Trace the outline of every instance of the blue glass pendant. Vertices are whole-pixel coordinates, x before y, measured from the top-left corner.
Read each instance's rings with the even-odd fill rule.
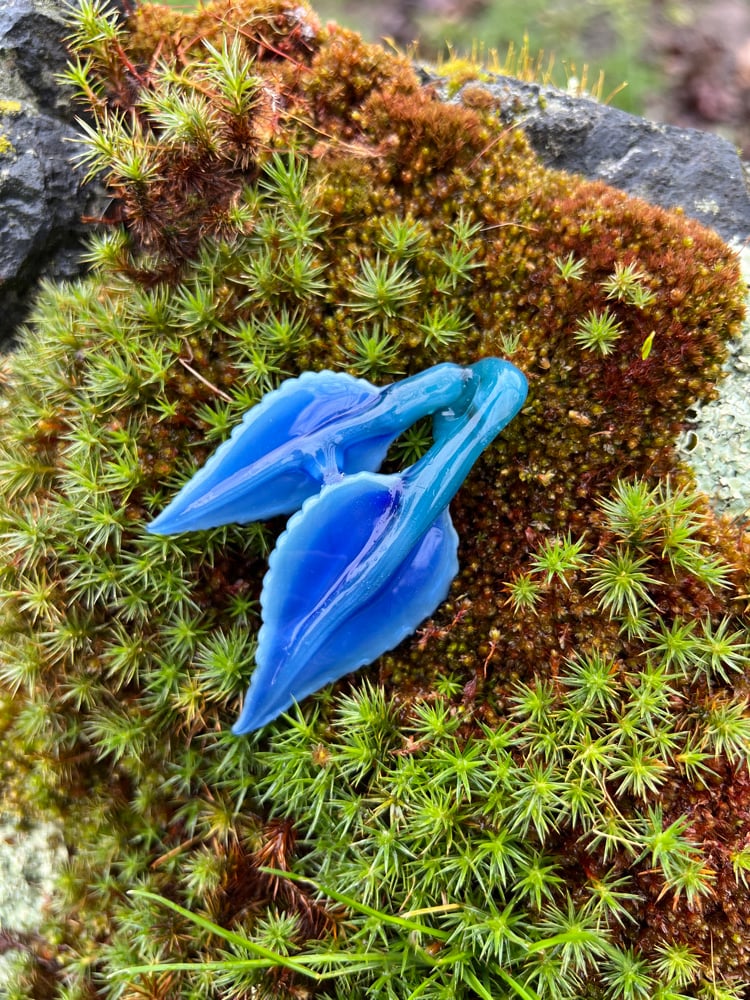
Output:
[[[376,388],[367,381],[331,371],[309,372],[285,382],[249,411],[227,439],[147,528],[150,533],[169,534],[208,528],[229,523],[246,523],[296,511],[308,497],[317,494],[322,486],[350,473],[378,470],[393,440],[420,417],[445,410],[450,418],[453,406],[461,399],[470,376],[467,369],[447,362],[384,388]]]
[[[271,555],[261,598],[263,624],[259,634],[255,669],[241,714],[232,731],[240,735],[262,727],[299,700],[330,682],[370,662],[411,634],[445,597],[458,568],[457,539],[447,508],[479,455],[520,409],[528,392],[524,374],[507,362],[490,357],[462,370],[461,390],[435,422],[435,443],[420,461],[400,474],[384,475],[359,471],[323,486],[318,496],[310,497],[290,520]],[[437,373],[454,384],[455,372],[438,373],[442,365],[422,374]]]

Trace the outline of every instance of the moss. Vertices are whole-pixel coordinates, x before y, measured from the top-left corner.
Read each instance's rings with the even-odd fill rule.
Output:
[[[0,616],[3,757],[24,762],[24,781],[8,782],[8,800],[64,814],[73,854],[36,968],[57,980],[60,996],[248,997],[256,986],[281,996],[308,988],[283,955],[303,949],[315,970],[351,963],[343,982],[316,980],[323,995],[473,997],[535,991],[540,997],[698,996],[748,977],[742,858],[748,834],[747,596],[750,573],[747,539],[711,514],[676,459],[673,441],[690,403],[711,398],[744,309],[737,260],[717,236],[695,224],[608,188],[543,168],[519,131],[503,128],[486,102],[447,106],[419,82],[406,62],[334,25],[323,29],[304,4],[221,0],[184,15],[167,8],[140,6],[125,28],[100,13],[73,26],[75,48],[90,60],[79,87],[98,118],[80,153],[89,173],[104,171],[116,206],[111,226],[91,239],[89,278],[45,290],[9,370],[2,403]],[[402,646],[247,741],[227,732],[252,669],[260,589],[269,549],[283,524],[236,526],[165,540],[142,530],[250,405],[287,375],[328,366],[381,380],[444,360],[468,363],[491,353],[511,357],[530,378],[528,405],[477,465],[451,508],[460,537],[460,573],[445,604]],[[219,959],[221,935],[206,920],[254,939],[278,964],[127,972],[134,965]],[[426,445],[419,427],[394,449],[394,462]],[[378,275],[389,284],[387,301],[371,292]],[[136,886],[166,899],[126,894]],[[268,869],[307,876],[302,884]],[[685,948],[691,976],[678,972]]]

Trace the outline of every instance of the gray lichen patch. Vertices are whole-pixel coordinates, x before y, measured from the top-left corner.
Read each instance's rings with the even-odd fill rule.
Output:
[[[712,499],[718,512],[742,519],[750,518],[750,318],[745,319],[740,337],[729,342],[729,353],[725,367],[727,375],[720,385],[718,398],[706,404],[693,406],[688,414],[688,426],[677,441],[678,453],[694,471],[698,487]],[[744,280],[750,283],[750,248],[739,252]],[[750,317],[750,297],[747,309]]]
[[[49,903],[53,891],[55,879],[68,856],[59,829],[53,823],[41,823],[22,829],[9,817],[0,815],[0,930],[12,938],[14,934],[39,931],[45,906]],[[3,997],[3,984],[7,977],[9,966],[16,960],[16,953],[10,951],[0,957],[0,997]]]
[[[14,152],[13,144],[3,130],[2,126],[3,118],[17,115],[22,111],[22,106],[19,101],[4,100],[0,99],[0,156],[11,154]]]
[[[694,204],[695,211],[704,215],[711,215],[718,216],[720,209],[719,204],[715,198],[707,197],[695,199]]]

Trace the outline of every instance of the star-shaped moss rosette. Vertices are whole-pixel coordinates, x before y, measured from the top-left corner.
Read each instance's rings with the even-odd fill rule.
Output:
[[[3,809],[59,810],[74,854],[44,944],[29,941],[28,964],[9,988],[21,995],[207,997],[309,989],[349,998],[519,996],[517,987],[543,997],[742,996],[750,968],[745,912],[748,859],[747,544],[739,526],[715,520],[675,458],[673,440],[691,403],[714,394],[729,337],[738,329],[744,297],[735,256],[713,232],[606,187],[545,169],[482,86],[462,90],[464,104],[441,102],[404,60],[336,26],[322,27],[304,3],[221,1],[188,13],[143,4],[124,24],[89,0],[71,29],[77,62],[70,71],[94,117],[82,157],[105,174],[113,199],[113,221],[91,240],[89,277],[43,291],[18,352],[5,362],[0,431],[0,648]],[[253,669],[263,576],[281,524],[218,527],[170,538],[142,531],[255,403],[287,377],[328,369],[384,384],[444,362],[464,366],[489,356],[507,357],[530,378],[525,408],[483,453],[450,507],[459,538],[459,573],[434,617],[363,673],[307,699],[296,716],[240,741],[228,732]],[[432,445],[430,419],[396,439],[383,469],[406,468]],[[129,890],[142,885],[250,943],[243,945]]]

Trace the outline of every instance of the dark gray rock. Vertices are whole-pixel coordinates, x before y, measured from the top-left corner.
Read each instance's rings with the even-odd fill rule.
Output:
[[[80,273],[81,238],[85,229],[80,217],[99,214],[103,206],[102,193],[94,185],[82,189],[80,176],[70,166],[74,148],[68,141],[76,136],[75,110],[69,97],[55,81],[55,74],[63,70],[67,58],[63,40],[66,33],[62,4],[54,0],[1,0],[0,5],[0,345],[8,341],[18,323],[24,318],[40,278],[67,279]]]
[[[551,167],[601,180],[628,193],[665,208],[681,207],[687,215],[716,230],[724,239],[744,241],[750,238],[750,199],[747,173],[735,148],[726,140],[711,133],[653,123],[622,111],[551,88],[525,83],[509,77],[497,77],[482,85],[496,96],[506,123],[517,122],[544,163]]]

